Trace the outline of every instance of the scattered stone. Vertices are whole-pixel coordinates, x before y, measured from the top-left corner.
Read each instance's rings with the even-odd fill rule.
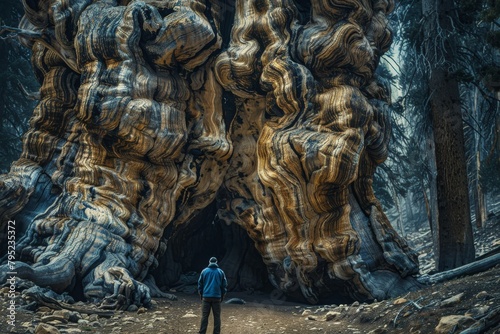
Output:
[[[84,326],[88,326],[89,325],[89,321],[85,319],[79,319],[77,323],[80,325]]]
[[[486,299],[489,295],[486,291],[482,291],[478,293],[475,297],[478,299]]]
[[[461,293],[456,295],[442,301],[440,305],[442,307],[449,307],[457,304],[463,299],[464,293]]]
[[[41,317],[41,321],[47,323],[53,321],[58,321],[62,323],[67,323],[68,321],[64,316],[57,314],[54,314],[50,315]]]
[[[359,301],[354,301],[356,302],[353,302],[351,306],[354,307],[358,307],[360,305]]]
[[[65,326],[64,324],[68,323],[66,322],[62,323],[64,322],[57,320],[54,320],[50,321],[46,321],[45,323],[49,324],[56,327]]]
[[[102,327],[102,324],[98,321],[92,321],[94,322],[90,322],[89,325],[92,327],[97,328]]]
[[[410,329],[410,333],[414,333],[417,334],[421,333],[420,329],[424,326],[423,325],[422,323],[414,323],[412,327]]]
[[[55,327],[51,325],[44,323],[40,323],[36,328],[34,333],[37,334],[60,334],[60,331]]]
[[[65,330],[65,333],[67,334],[71,334],[82,333],[82,331],[80,329],[76,328],[69,328]]]
[[[383,334],[387,333],[387,330],[384,328],[376,328],[378,329],[371,330],[371,331],[367,333],[370,334]]]
[[[137,310],[137,314],[141,314],[146,313],[147,309],[144,307],[142,307]]]
[[[64,309],[60,310],[55,310],[52,315],[55,316],[59,316],[67,320],[69,320],[71,313],[76,313],[71,311]]]
[[[42,306],[38,308],[37,311],[39,313],[48,313],[52,311],[52,309],[49,309],[51,308],[44,306]]]
[[[187,313],[183,316],[181,317],[184,318],[194,318],[198,317],[198,316],[192,313]]]
[[[89,319],[88,317],[89,322],[97,321],[99,317],[97,314],[93,314],[89,315]]]
[[[465,316],[468,316],[474,318],[480,318],[487,314],[490,308],[489,306],[485,305],[486,306],[475,307],[469,310],[465,313]]]
[[[408,300],[404,298],[400,298],[396,299],[393,303],[393,305],[398,305],[403,304],[408,302]]]
[[[331,321],[338,317],[340,314],[339,312],[331,311],[329,311],[325,316],[325,321]]]
[[[467,327],[467,325],[474,323],[474,320],[470,317],[459,315],[450,315],[441,318],[439,324],[435,329],[435,333],[440,334],[447,334],[457,330],[463,329]]]
[[[139,309],[137,305],[133,304],[131,305],[127,308],[128,313],[129,312],[135,312],[139,310],[137,309]]]
[[[307,318],[308,320],[315,321],[317,320],[317,317],[312,315],[309,315]]]
[[[302,316],[307,316],[311,314],[312,313],[311,310],[307,309],[302,312]]]

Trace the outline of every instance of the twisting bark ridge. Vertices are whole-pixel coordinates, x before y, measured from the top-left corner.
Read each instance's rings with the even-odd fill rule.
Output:
[[[18,247],[21,261],[29,263],[18,268],[18,276],[58,291],[72,290],[76,284],[83,284],[85,297],[100,300],[111,294],[132,295],[130,302],[137,303],[148,302],[149,290],[140,283],[156,260],[154,256],[164,229],[170,224],[182,224],[212,201],[221,183],[220,175],[224,173],[231,150],[222,117],[221,90],[213,75],[211,53],[220,47],[220,39],[211,23],[211,10],[199,1],[180,2],[173,5],[166,2],[159,9],[138,1],[120,5],[112,1],[49,1],[42,1],[27,4],[27,18],[34,27],[54,36],[57,47],[51,50],[37,42],[33,47],[35,64],[42,83],[41,98],[25,140],[23,156],[14,165],[10,174],[4,177],[11,214],[22,209],[42,173],[52,179],[43,181],[59,195],[45,208],[41,208]],[[70,48],[77,55],[76,69],[81,73],[75,73],[56,50]],[[7,183],[14,183],[18,190],[11,195],[13,187]]]
[[[59,292],[83,288],[84,297],[115,307],[149,302],[150,289],[141,282],[157,263],[162,235],[181,226],[185,232],[198,212],[212,202],[218,192],[219,217],[228,224],[236,223],[247,231],[268,269],[271,284],[287,294],[314,303],[329,296],[343,294],[360,300],[381,299],[415,287],[410,275],[417,271],[417,258],[393,230],[374,195],[371,184],[376,166],[385,160],[390,128],[385,114],[390,95],[373,74],[380,58],[392,42],[385,15],[392,9],[392,1],[337,0],[321,1],[267,0],[239,0],[230,4],[217,1],[38,0],[25,2],[26,15],[21,28],[39,33],[28,42],[33,51],[33,65],[42,84],[41,97],[24,140],[23,155],[1,179],[0,197],[1,215],[31,222],[18,246],[18,275]],[[225,126],[232,112],[225,109],[223,88],[230,92],[237,108],[231,126]],[[0,281],[5,281],[5,266],[0,272]],[[225,32],[232,22],[230,37]]]
[[[344,291],[358,299],[384,298],[391,293],[398,293],[403,285],[393,283],[417,270],[416,257],[392,229],[373,194],[371,184],[375,167],[386,159],[389,128],[385,113],[389,93],[374,79],[374,71],[381,55],[389,46],[391,39],[385,16],[391,10],[392,1],[264,1],[238,1],[230,48],[217,59],[216,72],[221,83],[237,96],[238,114],[234,126],[233,141],[235,150],[224,185],[230,195],[226,207],[228,220],[235,219],[248,230],[268,268],[273,284],[289,294],[301,294],[310,302],[317,302],[321,296]]]

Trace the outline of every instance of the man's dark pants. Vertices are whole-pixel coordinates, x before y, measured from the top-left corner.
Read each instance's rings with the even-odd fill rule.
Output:
[[[207,329],[210,312],[212,309],[214,320],[214,327],[213,334],[220,334],[221,328],[221,300],[214,298],[203,298],[202,303],[202,316],[200,328],[199,333],[201,334],[205,334]]]

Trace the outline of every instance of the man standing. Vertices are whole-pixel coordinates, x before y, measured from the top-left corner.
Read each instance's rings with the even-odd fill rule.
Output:
[[[207,329],[210,312],[212,309],[214,320],[214,327],[213,334],[220,334],[221,326],[221,303],[227,290],[227,281],[224,272],[218,267],[216,257],[210,258],[208,267],[203,270],[198,281],[198,290],[202,303],[202,316],[199,334],[205,334]]]

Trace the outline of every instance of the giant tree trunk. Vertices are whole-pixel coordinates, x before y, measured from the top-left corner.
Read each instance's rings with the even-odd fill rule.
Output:
[[[82,288],[85,298],[107,302],[117,307],[149,302],[150,289],[141,283],[156,266],[155,279],[168,286],[184,270],[191,270],[215,253],[221,256],[232,287],[253,288],[262,286],[261,264],[266,267],[271,285],[290,296],[313,303],[343,296],[363,300],[386,298],[418,287],[410,276],[418,271],[417,257],[392,228],[373,193],[372,180],[376,167],[386,159],[390,130],[387,115],[388,92],[373,74],[381,56],[392,42],[386,16],[393,8],[392,0],[352,1],[239,0],[232,2],[214,0],[146,1],[73,0],[69,1],[25,1],[26,16],[18,33],[31,44],[35,70],[42,83],[41,98],[24,141],[23,155],[2,178],[0,197],[4,216],[30,222],[18,246],[18,276],[61,292]],[[215,200],[218,220],[208,206]],[[0,268],[0,281],[5,281],[6,266]],[[219,229],[209,224],[223,224]]]
[[[439,242],[438,251],[438,270],[444,270],[451,269],[470,262],[474,259],[474,249],[470,213],[464,141],[461,113],[459,101],[458,83],[445,72],[437,69],[432,72],[429,88],[434,96],[430,100],[434,132],[436,143],[437,187],[439,218],[438,223]]]
[[[458,82],[449,69],[454,65],[454,53],[456,46],[453,37],[454,1],[450,0],[423,0],[423,11],[427,21],[424,26],[426,37],[426,56],[429,63],[429,90],[430,96],[429,100],[434,134],[437,175],[437,194],[439,214],[438,223],[439,242],[438,247],[438,270],[452,269],[474,260],[474,249],[470,213],[467,177],[465,147]],[[439,46],[436,41],[440,42]]]

